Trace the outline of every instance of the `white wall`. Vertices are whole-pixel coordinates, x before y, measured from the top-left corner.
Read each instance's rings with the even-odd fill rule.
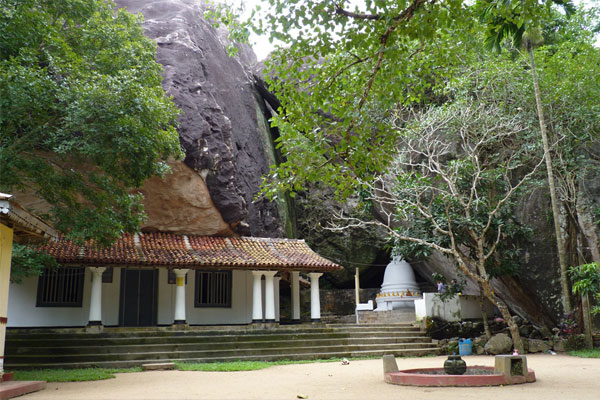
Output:
[[[16,327],[81,326],[87,325],[89,314],[89,306],[91,287],[91,274],[86,268],[84,279],[84,289],[83,294],[82,307],[36,307],[38,277],[33,277],[25,278],[21,284],[17,284],[11,283],[9,291],[8,314],[8,327]]]
[[[457,321],[463,319],[481,319],[481,312],[477,296],[467,295],[463,295],[457,296],[452,299],[442,302],[436,293],[423,293],[423,299],[415,300],[415,314],[418,321],[427,316],[439,318],[446,321]],[[487,299],[485,302],[486,313],[489,318],[493,315],[493,306]]]
[[[86,326],[89,318],[89,306],[91,287],[91,273],[86,268],[84,284],[82,307],[36,307],[38,277],[25,278],[22,284],[11,283],[8,306],[8,327],[15,327]],[[244,324],[252,323],[252,288],[253,278],[250,271],[235,270],[232,274],[232,308],[194,308],[194,296],[195,274],[194,270],[188,272],[186,291],[186,318],[188,324],[199,325]],[[118,325],[120,296],[120,286],[121,268],[115,267],[113,273],[113,283],[102,283],[102,323],[107,326],[113,326]],[[158,307],[157,324],[162,325],[169,325],[173,323],[176,284],[168,284],[168,270],[160,267],[158,275]],[[276,318],[279,319],[279,283],[276,279],[275,286]]]
[[[195,325],[240,324],[246,324],[252,321],[251,309],[246,306],[252,303],[252,275],[250,271],[244,271],[234,270],[232,274],[232,301],[231,308],[220,308],[194,307],[194,297],[195,271],[188,272],[188,283],[186,287],[186,305],[187,323]],[[172,288],[174,301],[174,295],[175,285],[170,285]]]

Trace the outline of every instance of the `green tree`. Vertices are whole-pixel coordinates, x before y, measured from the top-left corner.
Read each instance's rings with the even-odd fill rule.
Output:
[[[584,328],[586,347],[590,349],[593,348],[593,342],[591,314],[600,314],[600,304],[590,308],[590,296],[594,298],[598,304],[600,297],[600,265],[596,262],[585,264],[570,268],[569,273],[573,280],[573,285],[572,289],[574,294],[578,294],[582,297],[583,312]]]
[[[264,192],[273,198],[282,192],[294,192],[305,189],[310,182],[320,182],[332,187],[341,198],[355,191],[356,178],[381,173],[395,152],[394,137],[386,127],[390,112],[397,104],[417,103],[444,86],[464,60],[465,44],[478,36],[479,28],[475,18],[473,3],[454,0],[436,2],[421,0],[399,0],[395,1],[369,0],[353,6],[350,1],[298,0],[264,0],[251,21],[256,30],[267,32],[274,41],[282,44],[267,61],[267,80],[281,104],[273,123],[278,127],[281,136],[279,145],[286,159],[272,170],[264,185]],[[518,23],[533,24],[546,9],[534,0],[502,1],[521,11]],[[223,17],[214,19],[233,21],[225,12]],[[491,12],[505,15],[507,11],[500,9]],[[237,22],[233,32],[243,31]]]
[[[124,233],[136,231],[144,217],[141,196],[133,193],[131,189],[141,186],[145,178],[168,171],[165,159],[181,153],[175,126],[178,110],[161,88],[161,66],[155,62],[155,43],[144,37],[140,16],[135,16],[123,10],[116,11],[115,3],[107,0],[0,0],[0,190],[9,192],[28,190],[51,204],[49,219],[58,229],[77,240],[95,239],[106,245]]]
[[[455,260],[459,271],[480,286],[482,293],[498,308],[509,327],[516,348],[523,351],[518,329],[504,300],[493,290],[492,279],[498,276],[518,271],[520,250],[518,242],[528,230],[516,222],[512,216],[513,201],[542,164],[542,159],[535,160],[536,147],[530,131],[516,112],[508,114],[498,100],[481,98],[473,93],[450,102],[412,113],[408,119],[399,118],[396,122],[399,135],[399,152],[387,173],[369,181],[360,182],[367,193],[363,198],[377,208],[377,214],[386,216],[385,221],[339,216],[341,228],[375,225],[385,228],[397,244],[397,249],[404,255],[427,254],[435,250]]]
[[[560,281],[561,285],[563,306],[565,313],[571,313],[572,309],[571,305],[569,285],[567,270],[568,264],[566,250],[566,244],[561,231],[561,216],[552,160],[551,146],[547,129],[547,124],[542,103],[542,99],[534,53],[534,48],[540,45],[543,41],[540,27],[535,24],[529,23],[520,18],[523,11],[508,1],[502,2],[490,0],[485,0],[481,3],[485,6],[481,14],[481,19],[487,23],[489,27],[486,41],[489,47],[499,51],[505,39],[510,38],[516,48],[523,47],[529,57],[529,64],[531,71],[539,128],[543,146],[547,177],[547,181],[550,195],[555,237],[559,259]],[[548,3],[562,4],[568,14],[573,12],[573,4],[568,0],[554,0]]]

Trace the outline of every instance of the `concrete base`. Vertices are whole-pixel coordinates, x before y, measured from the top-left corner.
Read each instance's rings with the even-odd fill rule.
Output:
[[[529,370],[527,376],[518,376],[508,377],[503,374],[496,373],[493,367],[479,366],[472,366],[467,369],[485,369],[494,373],[486,375],[472,375],[468,374],[462,375],[450,375],[444,374],[444,368],[430,368],[403,370],[396,372],[384,373],[384,381],[391,384],[411,386],[422,386],[445,387],[449,386],[462,387],[495,386],[519,384],[535,382],[535,374],[533,370]]]
[[[384,376],[388,373],[394,373],[399,371],[394,355],[393,355],[388,354],[383,356],[383,364]]]
[[[0,400],[4,400],[30,393],[42,390],[46,388],[46,381],[5,381],[0,384]]]
[[[254,322],[248,326],[252,329],[275,329],[279,327],[279,323],[277,322],[261,322],[263,321],[256,322],[252,321]]]
[[[99,325],[89,325],[84,328],[84,331],[87,333],[99,333],[103,332],[104,328],[105,327],[101,324]]]
[[[401,309],[385,311],[357,311],[357,323],[362,324],[381,324],[404,323],[411,323],[415,321],[415,314],[414,309]]]
[[[4,372],[0,377],[0,382],[13,381],[14,379],[14,373],[12,372]]]
[[[144,371],[163,370],[172,370],[176,369],[176,368],[175,364],[171,362],[166,362],[168,363],[160,363],[142,364],[142,368]]]
[[[526,379],[528,374],[527,361],[526,356],[518,355],[520,356],[506,355],[496,355],[495,358],[495,372],[503,374],[507,380],[519,381],[525,378]]]

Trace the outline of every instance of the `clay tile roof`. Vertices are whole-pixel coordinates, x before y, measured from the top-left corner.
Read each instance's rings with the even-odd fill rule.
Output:
[[[303,240],[289,239],[243,237],[234,238],[201,236],[186,236],[170,233],[156,232],[158,233],[125,234],[110,247],[101,247],[90,241],[80,246],[69,240],[63,239],[43,245],[40,249],[51,255],[61,264],[124,265],[197,268],[260,269],[285,270],[294,270],[310,272],[324,272],[338,270],[342,267],[320,256],[311,250]]]

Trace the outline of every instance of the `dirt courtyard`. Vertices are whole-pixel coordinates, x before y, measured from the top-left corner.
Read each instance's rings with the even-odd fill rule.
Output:
[[[19,397],[24,400],[45,399],[78,400],[223,399],[287,399],[291,400],[305,395],[309,400],[328,399],[399,399],[412,400],[431,399],[514,400],[523,399],[600,400],[600,359],[586,359],[562,355],[532,354],[527,357],[529,367],[536,372],[537,382],[528,384],[497,387],[469,388],[436,388],[399,386],[387,384],[383,381],[382,360],[351,361],[349,365],[343,365],[339,362],[275,366],[263,370],[243,372],[207,372],[161,371],[119,374],[115,379],[101,381],[70,383],[49,383],[46,390]],[[400,369],[442,366],[445,357],[440,357],[396,359]],[[469,366],[478,365],[494,366],[494,358],[490,356],[469,356],[464,358]]]

